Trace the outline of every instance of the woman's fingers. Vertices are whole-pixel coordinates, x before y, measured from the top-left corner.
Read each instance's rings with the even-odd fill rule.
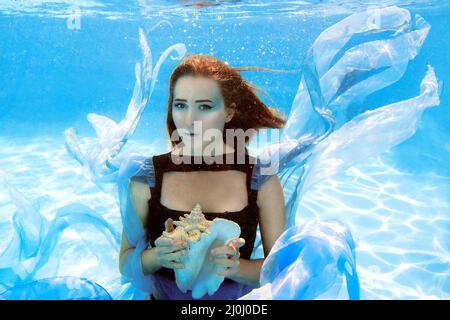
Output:
[[[172,257],[180,257],[186,254],[187,253],[187,249],[181,248],[169,248],[161,247],[160,249],[159,247],[158,253],[159,255],[164,257],[164,259],[171,260]]]
[[[183,246],[187,247],[187,241],[179,240],[175,240],[171,238],[163,236],[161,236],[155,240],[155,245],[161,247],[180,246],[180,247]]]
[[[165,255],[182,251],[186,250],[186,248],[178,247],[160,247],[159,246],[158,251],[160,255]]]
[[[216,260],[219,259],[236,260],[238,260],[240,257],[240,253],[232,250],[233,251],[226,251],[222,253],[212,255],[212,258]]]
[[[211,255],[212,253],[213,258],[226,258],[235,260],[239,258],[240,254],[238,250],[234,249],[229,246],[222,246],[224,247],[219,247],[212,250]]]
[[[184,249],[171,253],[167,254],[166,256],[168,260],[173,260],[175,261],[180,259],[188,252]]]
[[[184,264],[176,262],[170,261],[165,261],[167,262],[163,263],[163,266],[167,268],[174,269],[180,269],[184,268]]]
[[[186,250],[182,250],[174,253],[164,254],[163,253],[162,260],[162,266],[173,269],[175,268],[179,269],[180,268],[184,268],[184,264],[182,263],[181,262],[181,258],[186,254]]]
[[[231,243],[234,247],[239,248],[240,248],[245,245],[245,239],[241,238],[236,238],[238,239],[234,239],[230,241],[230,245]]]
[[[237,251],[228,246],[221,246],[223,247],[218,247],[212,250],[213,257],[214,256],[224,256],[227,254],[233,254]]]
[[[226,246],[216,248],[211,251],[211,256],[215,263],[218,264],[217,274],[225,277],[233,274],[238,271],[238,267],[240,263],[240,255],[239,248],[245,244],[245,240],[242,238],[232,239]]]
[[[155,246],[172,246],[173,244],[173,239],[167,237],[161,236],[155,240]]]
[[[237,272],[238,268],[238,264],[235,265],[231,267],[223,267],[221,268],[217,271],[216,272],[218,275],[227,276],[231,275]]]
[[[236,260],[224,258],[216,259],[218,258],[214,259],[215,263],[221,265],[225,267],[232,267],[236,265],[239,261],[240,260]]]

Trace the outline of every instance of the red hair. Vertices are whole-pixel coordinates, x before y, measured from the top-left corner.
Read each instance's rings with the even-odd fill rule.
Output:
[[[257,95],[255,91],[260,91],[267,95],[264,91],[246,81],[240,74],[239,70],[262,70],[278,72],[286,72],[256,67],[247,67],[235,68],[231,67],[222,61],[212,56],[196,54],[189,54],[183,58],[179,65],[175,68],[170,77],[169,86],[169,94],[166,123],[168,133],[171,138],[176,128],[172,115],[173,91],[176,83],[179,78],[186,75],[197,76],[205,76],[211,78],[217,82],[224,100],[226,108],[229,108],[234,102],[236,106],[233,118],[225,124],[224,131],[224,138],[227,129],[241,129],[245,131],[249,129],[274,128],[281,128],[285,125],[286,121],[285,117],[272,108],[268,107]],[[171,139],[172,147],[177,143]],[[248,143],[249,137],[246,136],[245,143]]]

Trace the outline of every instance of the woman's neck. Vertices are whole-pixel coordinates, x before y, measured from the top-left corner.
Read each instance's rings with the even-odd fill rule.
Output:
[[[236,150],[234,147],[223,142],[215,145],[210,144],[197,149],[185,147],[180,143],[174,147],[171,152],[173,155],[182,156],[219,156],[223,154],[227,154],[232,153]]]

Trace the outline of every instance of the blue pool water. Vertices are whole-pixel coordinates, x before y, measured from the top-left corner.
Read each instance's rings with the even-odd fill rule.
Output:
[[[363,5],[358,1],[205,1],[208,5],[195,5],[195,1],[137,1],[127,4],[117,1],[0,1],[0,171],[5,179],[0,187],[0,253],[6,249],[14,234],[12,217],[17,204],[5,185],[12,186],[38,206],[41,214],[51,222],[58,208],[70,203],[82,203],[101,214],[117,231],[121,231],[121,220],[114,190],[102,190],[83,176],[83,169],[67,152],[64,145],[64,130],[74,126],[80,133],[82,143],[88,145],[96,135],[86,119],[88,113],[103,114],[116,121],[123,118],[133,92],[135,63],[141,60],[138,28],[143,28],[155,60],[172,44],[185,43],[188,52],[214,55],[234,66],[254,66],[295,71],[294,73],[246,72],[244,77],[265,90],[273,100],[270,104],[288,115],[302,76],[303,64],[308,49],[323,30],[353,13],[374,7],[376,3]],[[449,299],[450,294],[450,99],[446,85],[450,82],[450,39],[447,35],[450,25],[450,2],[441,1],[375,1],[380,6],[395,5],[421,15],[432,27],[417,57],[410,62],[403,77],[397,82],[371,94],[363,101],[368,110],[416,96],[428,65],[432,65],[441,86],[440,106],[425,110],[414,136],[377,156],[369,158],[305,190],[299,206],[300,221],[314,219],[336,219],[348,225],[355,239],[357,266],[363,299]],[[56,275],[84,277],[101,285],[115,298],[123,294],[117,267],[117,248],[89,226],[65,230],[48,263],[41,268],[35,278],[40,279]],[[162,65],[154,91],[127,148],[150,154],[166,152],[168,147],[165,126],[168,91],[168,77],[178,61],[168,58]]]

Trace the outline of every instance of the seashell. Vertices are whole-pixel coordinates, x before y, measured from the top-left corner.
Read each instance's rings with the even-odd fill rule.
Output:
[[[203,297],[207,292],[210,296],[216,292],[224,280],[224,276],[218,275],[216,264],[210,260],[210,253],[212,249],[228,244],[231,240],[239,237],[241,232],[239,225],[232,221],[221,218],[216,218],[211,221],[206,219],[202,211],[200,204],[196,204],[189,214],[186,214],[177,221],[170,220],[169,225],[166,224],[166,231],[163,231],[163,236],[178,240],[187,240],[189,248],[181,260],[184,265],[184,269],[175,269],[176,282],[179,289],[185,293],[190,289],[192,292],[192,297],[197,299]],[[172,222],[176,227],[173,229]]]

